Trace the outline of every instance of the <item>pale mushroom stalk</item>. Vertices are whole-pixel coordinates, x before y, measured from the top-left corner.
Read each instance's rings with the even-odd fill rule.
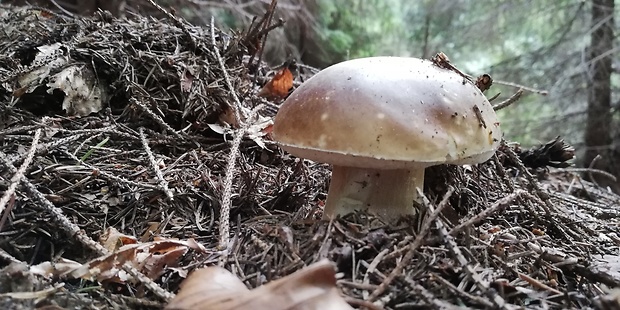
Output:
[[[402,215],[415,215],[414,201],[418,198],[416,187],[423,189],[424,175],[424,168],[406,169],[397,169],[391,170],[337,166],[333,166],[332,176],[324,213],[330,217],[352,213],[358,210],[365,210],[382,218],[389,221],[397,219]]]

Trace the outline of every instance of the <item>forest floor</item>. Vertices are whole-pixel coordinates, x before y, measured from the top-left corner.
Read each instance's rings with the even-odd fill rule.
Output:
[[[283,68],[271,69],[260,60],[260,46],[272,26],[268,13],[243,33],[228,34],[212,27],[197,27],[171,16],[166,21],[137,16],[120,20],[101,12],[92,18],[73,18],[34,8],[0,8],[0,51],[0,303],[0,309],[63,308],[98,309],[163,308],[182,282],[195,269],[218,264],[235,274],[249,288],[255,288],[328,258],[338,270],[336,285],[344,298],[354,308],[391,309],[511,308],[554,309],[620,309],[620,294],[612,289],[620,286],[620,197],[581,178],[574,168],[553,168],[553,152],[569,149],[560,139],[540,147],[533,165],[515,143],[504,143],[490,161],[473,167],[439,166],[429,168],[424,193],[427,199],[419,215],[389,226],[370,214],[355,214],[333,221],[320,220],[330,175],[329,165],[299,160],[283,152],[269,137],[270,124],[283,95],[264,96],[264,88]],[[317,71],[304,65],[287,63],[284,68],[294,68],[295,87]]]

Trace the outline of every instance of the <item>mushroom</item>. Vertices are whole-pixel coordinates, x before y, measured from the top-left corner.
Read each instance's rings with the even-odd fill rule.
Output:
[[[330,185],[324,211],[324,219],[365,209],[390,222],[404,215],[415,215],[414,201],[420,202],[416,188],[423,189],[425,167],[441,164],[472,164],[486,161],[495,153],[502,135],[497,117],[488,100],[472,82],[452,70],[439,67],[430,61],[414,58],[390,57],[370,57],[347,61],[328,67],[306,81],[291,94],[281,106],[275,118],[272,134],[274,140],[285,150],[294,156],[333,165]]]

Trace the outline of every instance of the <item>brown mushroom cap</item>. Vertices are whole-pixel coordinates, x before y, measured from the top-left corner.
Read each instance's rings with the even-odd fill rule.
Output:
[[[440,68],[430,61],[413,58],[389,57],[372,57],[352,60],[336,64],[320,72],[308,80],[292,93],[282,105],[274,121],[273,137],[286,150],[295,156],[336,165],[385,169],[396,169],[445,163],[461,164],[482,162],[491,157],[498,145],[501,135],[498,119],[489,102],[476,86],[452,70]]]

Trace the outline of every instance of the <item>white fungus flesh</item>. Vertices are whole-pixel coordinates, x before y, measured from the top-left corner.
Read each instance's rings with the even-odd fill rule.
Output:
[[[372,57],[346,61],[332,66],[318,73],[296,89],[282,105],[274,121],[273,136],[283,149],[295,156],[334,165],[324,214],[327,218],[360,210],[367,210],[390,220],[415,213],[413,201],[418,199],[416,188],[423,188],[425,167],[439,164],[471,164],[486,161],[493,155],[499,144],[501,132],[496,115],[487,99],[474,84],[452,70],[441,68],[430,61],[413,58],[389,57]]]

